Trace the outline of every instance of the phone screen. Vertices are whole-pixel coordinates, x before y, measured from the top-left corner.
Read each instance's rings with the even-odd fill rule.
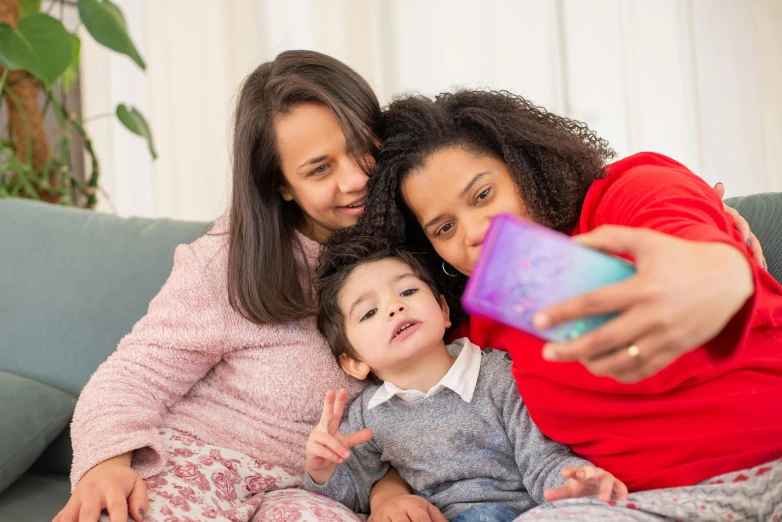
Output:
[[[550,341],[565,342],[601,326],[616,314],[600,314],[565,323],[546,330],[539,330],[533,326],[532,319],[537,311],[600,287],[625,280],[635,274],[634,266],[625,260],[579,245],[568,236],[510,215],[502,215],[495,218],[486,236],[479,260],[469,280],[462,298],[464,309],[472,315],[482,315]]]

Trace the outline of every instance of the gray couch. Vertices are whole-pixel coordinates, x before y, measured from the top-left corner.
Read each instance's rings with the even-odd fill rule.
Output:
[[[191,242],[206,231],[207,224],[163,220],[127,219],[22,200],[0,199],[0,522],[50,521],[69,497],[68,474],[72,455],[67,427],[76,397],[98,365],[112,353],[119,341],[145,313],[149,302],[165,281],[172,267],[174,246]],[[732,201],[749,221],[765,247],[770,267],[777,279],[782,281],[782,194],[765,194]]]
[[[23,200],[0,199],[0,399],[0,419],[13,415],[28,428],[21,431],[9,429],[0,421],[0,486],[17,474],[22,466],[29,466],[28,470],[4,491],[0,488],[0,522],[50,521],[68,499],[70,491],[68,476],[71,460],[71,445],[66,426],[70,412],[63,417],[52,410],[53,406],[72,409],[75,399],[94,371],[115,349],[118,342],[146,312],[149,303],[165,281],[173,265],[173,251],[178,244],[191,242],[204,233],[208,224],[164,220],[128,219]],[[31,462],[30,447],[55,437],[40,457]],[[26,440],[32,431],[39,437],[37,441]],[[35,402],[20,400],[29,395],[35,395]],[[44,383],[53,389],[36,388],[36,383]],[[19,418],[20,409],[26,409],[30,414]]]

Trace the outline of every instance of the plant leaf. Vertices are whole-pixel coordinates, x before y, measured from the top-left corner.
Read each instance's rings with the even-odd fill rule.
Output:
[[[69,91],[77,79],[79,70],[80,50],[80,39],[77,37],[72,35],[75,42],[73,57],[72,61],[62,76],[63,87],[67,93]]]
[[[20,20],[17,31],[5,23],[0,23],[0,64],[10,70],[26,70],[42,81],[48,89],[63,73],[72,61],[75,43],[73,37],[65,28],[60,21],[44,13],[29,14]]]
[[[18,4],[19,8],[20,18],[23,18],[28,15],[40,12],[42,0],[18,0]]]
[[[77,4],[80,18],[87,30],[97,42],[114,51],[128,56],[143,69],[147,66],[129,36],[124,18],[120,9],[109,0],[78,0]]]
[[[116,113],[119,120],[128,130],[146,139],[150,153],[153,159],[157,159],[157,154],[155,150],[150,128],[145,119],[138,110],[134,107],[129,110],[126,105],[122,104],[117,106]]]
[[[37,61],[33,50],[29,43],[24,39],[6,23],[0,23],[0,64],[10,70],[26,69],[30,63],[33,69]]]
[[[106,10],[116,19],[123,28],[127,31],[127,24],[123,14],[120,8],[109,0],[105,0],[104,2]]]

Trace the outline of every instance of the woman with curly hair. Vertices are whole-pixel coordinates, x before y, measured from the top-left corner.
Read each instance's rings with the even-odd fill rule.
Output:
[[[671,158],[644,152],[610,164],[614,151],[583,123],[557,116],[510,93],[464,91],[431,98],[413,96],[396,100],[384,115],[384,140],[360,225],[372,233],[386,235],[423,254],[445,291],[452,311],[463,316],[458,300],[476,261],[492,217],[505,212],[579,238],[581,244],[626,255],[636,262],[637,275],[622,283],[594,291],[540,313],[535,319],[540,328],[595,314],[617,312],[617,317],[598,329],[562,345],[551,344],[483,318],[472,318],[468,332],[473,343],[507,350],[513,358],[513,373],[531,416],[543,432],[625,481],[633,492],[629,501],[605,505],[593,500],[565,500],[542,506],[524,515],[524,520],[619,520],[724,519],[778,520],[782,511],[782,417],[772,414],[782,401],[782,288],[753,258],[715,194],[701,179]]]

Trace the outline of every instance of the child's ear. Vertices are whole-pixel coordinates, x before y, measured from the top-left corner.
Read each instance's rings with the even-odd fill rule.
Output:
[[[446,328],[450,328],[452,326],[452,322],[450,320],[450,310],[448,306],[444,295],[440,294],[440,300],[441,308],[444,315]]]
[[[286,184],[282,184],[278,189],[282,197],[285,201],[289,202],[293,200],[292,194],[291,194],[289,189]]]
[[[362,380],[366,379],[371,369],[366,363],[354,359],[343,353],[339,359],[340,364],[343,370],[348,374],[357,379]]]

